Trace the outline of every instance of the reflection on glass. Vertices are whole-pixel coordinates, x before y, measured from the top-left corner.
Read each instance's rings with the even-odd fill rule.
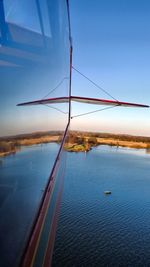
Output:
[[[2,247],[0,252],[1,264],[4,266],[15,266],[20,261],[20,257],[26,241],[44,190],[46,185],[57,154],[60,147],[60,142],[68,121],[68,103],[35,106],[23,107],[15,106],[19,103],[38,99],[69,96],[69,72],[70,52],[69,33],[67,9],[66,1],[52,0],[53,1],[41,0],[4,0],[0,2],[0,79],[1,83],[0,92],[0,192],[1,198],[0,205],[1,219],[0,223],[1,241]]]

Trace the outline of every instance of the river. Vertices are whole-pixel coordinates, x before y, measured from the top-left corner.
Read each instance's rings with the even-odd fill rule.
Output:
[[[98,146],[88,153],[68,154],[68,160],[60,216],[55,244],[53,262],[53,266],[90,266],[95,266],[132,267],[137,266],[141,267],[150,266],[150,155],[146,154],[144,150],[140,150],[102,146]],[[108,195],[103,194],[105,190],[111,190],[112,194]]]
[[[29,147],[25,147],[20,151],[14,155],[9,156],[2,159],[0,166],[0,240],[1,244],[0,255],[0,267],[14,267],[18,266],[18,264],[24,245],[32,224],[44,190],[45,186],[46,186],[50,171],[52,168],[55,157],[59,147],[57,144],[50,143],[52,144],[37,145]]]
[[[150,155],[143,150],[139,150],[104,146],[94,147],[89,153],[68,153],[67,158],[67,163],[61,207],[54,249],[53,262],[52,266],[126,266],[150,266],[150,175]],[[0,165],[0,208],[1,212],[0,223],[0,238],[1,242],[0,259],[0,266],[5,267],[16,267],[24,245],[26,234],[30,228],[44,189],[47,181],[48,175],[53,164],[58,146],[57,144],[46,144],[24,148],[15,155],[4,158]],[[112,194],[108,195],[103,194],[105,190],[111,190]]]

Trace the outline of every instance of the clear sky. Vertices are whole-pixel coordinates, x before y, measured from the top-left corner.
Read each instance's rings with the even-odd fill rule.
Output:
[[[105,89],[112,95],[119,100],[133,102],[142,103],[150,105],[150,14],[150,1],[142,0],[91,0],[70,0],[71,18],[71,23],[73,42],[73,65],[78,69]],[[114,109],[78,118],[72,119],[72,128],[76,129],[126,133],[150,136],[150,109],[116,108]],[[88,82],[78,74],[73,71],[73,94],[78,95],[83,95],[102,98],[109,98]],[[82,113],[100,108],[96,106],[82,105],[77,105],[73,104],[72,110],[74,114]]]
[[[10,47],[0,46],[0,78],[1,82],[0,95],[0,136],[45,130],[63,129],[66,124],[67,119],[67,115],[50,109],[44,106],[22,107],[16,107],[17,103],[33,100],[40,99],[59,84],[62,84],[55,93],[47,97],[63,96],[67,94],[69,66],[69,51],[68,32],[66,23],[67,17],[65,7],[65,1],[55,0],[51,1],[50,18],[50,26],[47,8],[47,1],[40,1],[41,11],[43,19],[43,29],[46,35],[49,39],[42,40],[39,16],[37,12],[38,10],[34,2],[29,0],[20,1],[20,0],[11,1],[11,0],[4,1],[4,9],[7,21],[26,29],[12,27],[12,35],[14,43],[9,42]],[[150,77],[149,79],[150,68],[150,0],[70,0],[71,26],[73,42],[73,65],[78,69],[105,89],[118,100],[123,101],[142,103],[150,105]],[[150,109],[117,108],[72,119],[71,129],[134,134],[150,136],[150,125],[149,121],[150,113]],[[72,94],[81,96],[105,98],[109,97],[91,84],[73,70],[72,89]],[[102,106],[79,104],[72,104],[72,115],[78,114],[91,111],[102,108]],[[61,16],[59,23],[55,23],[55,14],[56,10],[60,12]],[[65,109],[63,105],[59,105],[55,108]]]
[[[45,97],[58,97],[68,95],[70,66],[70,45],[68,35],[68,15],[65,1],[56,0],[52,1],[14,0],[16,1],[6,0],[0,6],[0,10],[1,22],[3,17],[2,14],[5,13],[5,19],[8,24],[3,23],[5,30],[5,38],[2,36],[4,42],[0,44],[0,132],[0,136],[11,135],[38,131],[53,130],[64,130],[68,121],[68,114],[61,113],[56,110],[43,105],[39,106],[17,107],[18,103],[41,99]],[[64,113],[68,111],[68,103],[52,107],[62,109]],[[57,91],[53,90],[53,94],[48,94],[57,86]],[[47,2],[50,2],[50,9],[48,9]],[[60,10],[60,16],[57,15]],[[1,28],[0,30],[0,38],[1,36]]]

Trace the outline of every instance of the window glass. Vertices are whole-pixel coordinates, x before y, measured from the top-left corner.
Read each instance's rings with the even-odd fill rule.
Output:
[[[58,152],[60,148],[61,141],[68,122],[68,102],[58,104],[17,107],[18,103],[46,98],[63,97],[68,97],[69,92],[70,49],[67,8],[65,0],[38,1],[32,0],[5,0],[0,2],[0,28],[1,30],[0,61],[0,140],[0,230],[1,248],[0,253],[1,265],[10,267],[18,266],[23,251],[39,206]],[[56,184],[55,196],[53,203],[57,197],[57,190],[59,182],[59,175],[58,173]]]
[[[30,1],[32,0],[5,0],[4,3],[5,20],[10,23],[15,24],[23,28],[24,28],[37,32],[41,33],[40,24],[37,10],[36,1],[34,0]]]

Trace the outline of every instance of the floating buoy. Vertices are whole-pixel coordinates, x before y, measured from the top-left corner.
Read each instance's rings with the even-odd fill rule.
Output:
[[[111,191],[104,191],[104,194],[108,195],[111,194]]]

